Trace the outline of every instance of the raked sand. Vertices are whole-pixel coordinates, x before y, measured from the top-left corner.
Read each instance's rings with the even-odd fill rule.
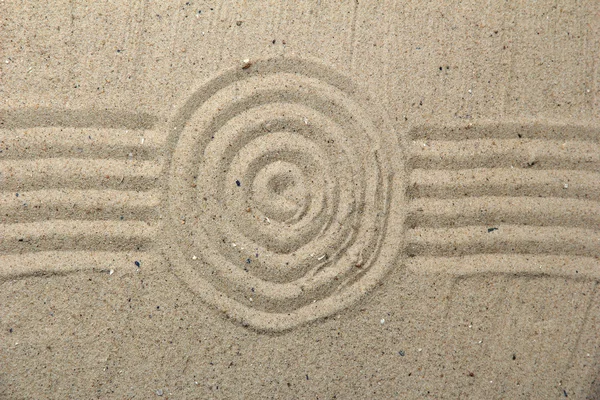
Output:
[[[212,2],[75,4],[55,1],[48,5],[4,2],[0,12],[0,398],[265,398],[600,399],[600,103],[597,49],[600,45],[600,7],[595,1],[522,3],[353,1],[343,2]]]

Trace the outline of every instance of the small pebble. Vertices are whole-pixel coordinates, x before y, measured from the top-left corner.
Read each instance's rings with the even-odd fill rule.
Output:
[[[163,390],[161,389],[157,390],[155,391],[157,392],[155,392],[157,396],[163,396]]]
[[[380,321],[381,324],[383,325],[385,323],[385,319],[382,318]]]
[[[134,263],[136,266],[137,267],[139,268],[141,266],[140,262],[136,260]]]

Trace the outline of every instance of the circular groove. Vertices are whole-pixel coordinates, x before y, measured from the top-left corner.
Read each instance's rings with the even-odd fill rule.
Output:
[[[191,96],[172,121],[172,158],[170,162],[168,201],[172,242],[167,252],[178,275],[206,300],[236,318],[261,329],[284,329],[334,312],[359,298],[384,276],[401,248],[403,208],[401,169],[389,160],[399,152],[397,140],[382,118],[364,101],[348,79],[317,64],[299,60],[276,59],[255,62],[249,71],[229,71],[207,83]],[[388,229],[390,221],[395,225],[393,230]]]

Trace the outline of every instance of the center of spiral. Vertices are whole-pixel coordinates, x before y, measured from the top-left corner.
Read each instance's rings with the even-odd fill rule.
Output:
[[[272,220],[287,223],[292,223],[302,218],[305,213],[310,201],[310,194],[305,183],[305,180],[300,169],[297,165],[283,161],[275,161],[262,168],[256,175],[253,185],[254,192],[253,199],[255,206],[267,217]]]

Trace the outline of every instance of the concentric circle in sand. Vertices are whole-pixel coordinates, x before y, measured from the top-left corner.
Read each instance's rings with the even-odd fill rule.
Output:
[[[205,300],[238,319],[259,329],[285,329],[335,312],[357,299],[383,277],[402,247],[403,201],[402,157],[396,136],[363,93],[355,88],[351,80],[317,64],[300,60],[275,59],[255,62],[248,68],[228,71],[205,84],[192,94],[172,122],[173,150],[169,173],[168,210],[171,242],[167,253],[177,274]]]

